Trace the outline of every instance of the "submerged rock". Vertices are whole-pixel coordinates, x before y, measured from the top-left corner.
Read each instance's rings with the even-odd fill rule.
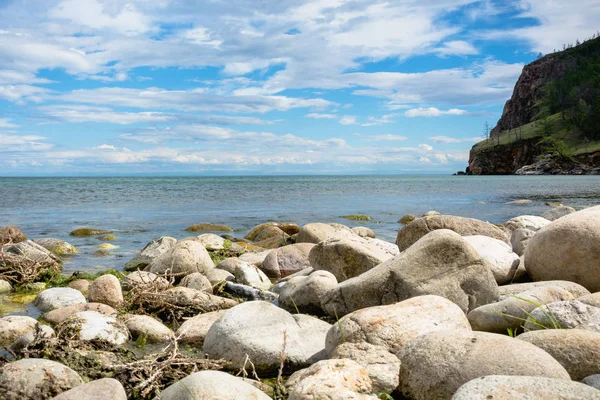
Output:
[[[70,232],[70,236],[83,237],[100,235],[109,234],[113,232],[112,230],[108,230],[89,228],[80,228]]]
[[[201,223],[199,224],[195,224],[188,227],[183,230],[191,232],[231,232],[233,229],[228,226],[223,224],[205,223]]]

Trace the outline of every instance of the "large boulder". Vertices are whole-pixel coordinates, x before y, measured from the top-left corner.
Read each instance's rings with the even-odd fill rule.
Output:
[[[536,281],[559,280],[566,280],[578,283],[593,292],[600,291],[600,224],[600,206],[588,209],[564,216],[538,231],[530,241],[525,251],[525,266],[529,275]]]
[[[3,400],[38,400],[49,399],[76,386],[83,384],[83,381],[79,375],[69,367],[54,361],[44,359],[28,358],[5,364],[0,370],[0,391]]]
[[[332,273],[336,278],[340,282],[359,275],[399,254],[398,250],[395,246],[383,245],[381,240],[360,237],[356,234],[355,236],[341,239],[334,238],[323,241],[314,246],[310,252],[309,259],[311,266],[316,270],[324,270]]]
[[[402,252],[411,246],[421,238],[430,232],[435,230],[444,229],[452,230],[462,236],[466,236],[481,235],[491,237],[509,243],[509,239],[506,233],[499,228],[487,222],[474,219],[447,215],[434,215],[434,216],[418,218],[402,228],[397,235],[396,243]]]
[[[438,330],[423,335],[411,341],[398,356],[401,360],[400,387],[404,395],[413,400],[448,399],[464,384],[475,378],[492,375],[542,376],[570,381],[570,375],[556,360],[543,350],[527,342],[501,335],[463,330]]]
[[[588,305],[576,300],[570,300],[550,303],[539,307],[532,311],[524,325],[525,330],[530,331],[544,329],[582,329],[600,332],[600,308]]]
[[[170,237],[165,236],[155,239],[153,239],[145,246],[143,250],[125,264],[125,271],[133,271],[144,268],[157,257],[165,253],[177,243],[177,239]]]
[[[67,242],[59,239],[53,238],[40,238],[33,241],[43,247],[57,256],[61,257],[63,256],[77,254],[78,252],[74,246]]]
[[[296,239],[296,243],[310,243],[317,244],[322,241],[329,239],[342,239],[359,236],[353,232],[350,228],[344,225],[335,223],[330,224],[320,223],[310,223],[303,226],[300,230]]]
[[[376,399],[376,397],[368,395],[373,393],[373,389],[371,380],[366,369],[356,362],[349,359],[334,359],[319,361],[308,368],[292,375],[286,384],[289,391],[289,400],[321,399],[334,400],[345,400],[349,399],[356,400]]]
[[[451,400],[574,400],[600,400],[600,391],[582,383],[544,377],[532,376],[491,375],[474,379],[464,384],[456,391]]]
[[[168,275],[180,278],[184,276],[195,272],[204,273],[209,270],[214,268],[214,264],[207,251],[201,243],[193,240],[184,240],[178,242],[171,248],[161,255],[152,260],[144,270],[150,272],[160,275]]]
[[[365,368],[372,382],[372,387],[373,393],[391,393],[398,387],[399,383],[400,360],[383,346],[377,346],[365,342],[361,343],[344,343],[337,347],[330,355],[330,359],[350,359],[356,362],[360,365]]]
[[[341,316],[362,308],[394,303],[417,296],[431,294],[445,297],[458,305],[465,313],[470,310],[497,300],[498,296],[497,284],[487,264],[463,238],[455,232],[440,229],[431,232],[404,252],[358,276],[340,283],[335,289],[328,292],[322,300],[322,305],[329,315]]]
[[[0,247],[7,244],[18,243],[27,240],[26,236],[18,227],[14,226],[5,226],[0,229]]]
[[[80,291],[70,288],[52,288],[41,291],[34,300],[34,305],[43,312],[47,312],[64,307],[77,304],[83,304],[87,303],[86,299]]]
[[[105,399],[116,400],[127,400],[127,395],[122,385],[118,380],[110,378],[103,378],[79,385],[53,398],[53,400],[101,400]]]
[[[329,355],[342,343],[360,343],[365,342],[375,345],[382,346],[394,354],[402,350],[407,343],[418,336],[434,330],[445,329],[461,329],[470,330],[471,328],[467,319],[463,312],[457,305],[446,299],[438,296],[427,295],[414,297],[401,302],[389,305],[365,308],[353,312],[341,318],[329,329],[326,339],[326,350]]]
[[[162,400],[235,400],[241,399],[256,400],[271,400],[269,396],[241,378],[236,377],[224,372],[206,370],[194,373],[172,384],[161,392],[159,398]]]
[[[118,307],[122,304],[124,299],[119,279],[113,275],[109,274],[105,274],[95,279],[89,287],[88,296],[88,300],[91,302],[102,303],[114,307]]]
[[[19,337],[25,334],[30,333],[35,331],[38,324],[36,320],[28,316],[16,316],[7,316],[0,318],[0,347],[8,346]]]
[[[566,215],[576,212],[577,211],[573,208],[568,206],[561,206],[557,207],[554,207],[547,211],[542,214],[541,216],[546,219],[552,221],[556,220]]]
[[[202,347],[207,334],[210,328],[226,311],[224,310],[210,312],[199,314],[196,316],[186,320],[178,329],[175,334],[179,342],[190,344],[195,346]]]
[[[579,381],[588,376],[600,373],[600,332],[589,331],[580,329],[548,329],[526,332],[518,336],[518,339],[528,342],[542,349],[548,353],[560,363],[569,373],[573,380]]]
[[[284,246],[274,250],[269,253],[261,264],[260,268],[268,277],[277,279],[285,277],[295,273],[303,269],[310,267],[310,263],[308,257],[310,251],[315,245],[311,243],[297,243],[290,245]]]
[[[570,300],[574,299],[573,295],[569,292],[559,287],[549,286],[534,288],[529,290],[504,299],[498,302],[484,305],[475,309],[468,313],[468,318],[473,330],[495,333],[506,333],[508,329],[515,330],[524,324],[531,312],[540,305],[561,301]]]
[[[550,224],[552,222],[545,218],[537,216],[529,215],[522,215],[511,219],[504,224],[504,228],[510,232],[512,232],[516,229],[526,229],[535,232]]]
[[[314,314],[322,314],[321,298],[330,290],[336,287],[337,281],[334,275],[326,271],[316,271],[307,276],[297,276],[292,278],[287,281],[280,287],[278,305],[284,309],[293,313],[302,312]]]
[[[121,345],[128,341],[129,331],[125,325],[114,317],[105,315],[95,311],[83,311],[75,314],[65,322],[65,328],[73,335],[73,339],[77,340],[88,341],[103,340],[113,345]]]
[[[511,246],[500,240],[480,235],[474,236],[465,236],[464,238],[475,250],[481,257],[487,261],[496,281],[499,285],[509,283],[516,277],[520,261],[519,255],[513,252]]]
[[[282,350],[286,353],[285,371],[293,371],[308,366],[324,358],[325,335],[331,326],[325,322],[307,315],[292,315],[270,303],[259,301],[253,301],[240,304],[230,309],[218,320],[211,327],[206,335],[203,350],[210,358],[230,360],[232,369],[238,370],[247,364],[247,358],[253,363],[258,373],[272,373],[277,371],[280,365],[280,357]]]

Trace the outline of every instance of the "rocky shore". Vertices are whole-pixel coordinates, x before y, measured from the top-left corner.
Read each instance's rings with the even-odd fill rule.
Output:
[[[379,240],[372,230],[360,225],[362,218],[348,218],[355,227],[314,222],[304,225],[270,222],[256,226],[243,239],[219,225],[195,224],[186,230],[195,236],[180,240],[169,237],[154,238],[122,270],[68,276],[61,274],[62,257],[73,257],[78,250],[61,239],[30,240],[15,226],[0,228],[0,295],[28,298],[42,315],[37,319],[0,310],[0,392],[2,399],[91,399],[288,399],[292,400],[393,399],[427,400],[524,399],[600,399],[600,205],[580,210],[556,205],[540,216],[521,215],[499,225],[473,219],[430,212],[420,217],[404,216],[395,243]],[[74,230],[73,236],[90,235],[106,237],[111,233],[98,227]]]

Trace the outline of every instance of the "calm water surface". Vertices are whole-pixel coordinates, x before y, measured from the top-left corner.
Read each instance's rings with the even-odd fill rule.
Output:
[[[538,215],[547,210],[546,201],[560,202],[578,208],[600,203],[600,176],[505,176],[479,177],[415,175],[393,176],[296,176],[274,177],[214,177],[8,178],[0,178],[0,225],[18,225],[30,238],[53,237],[67,240],[78,248],[82,253],[65,261],[65,272],[99,270],[109,268],[122,269],[123,265],[152,238],[167,235],[180,238],[190,235],[182,230],[192,224],[204,222],[224,223],[236,230],[235,235],[242,236],[254,225],[268,221],[292,221],[301,225],[310,222],[341,222],[353,227],[362,223],[340,219],[341,215],[363,213],[371,216],[374,220],[361,224],[374,230],[378,237],[393,241],[399,227],[398,219],[408,213],[417,215],[430,210],[500,223],[514,216],[526,214]],[[92,256],[102,242],[97,237],[83,238],[69,237],[69,232],[81,227],[116,230],[117,239],[111,243],[120,246],[105,257]],[[533,203],[525,205],[508,205],[504,203],[516,199],[530,199]]]

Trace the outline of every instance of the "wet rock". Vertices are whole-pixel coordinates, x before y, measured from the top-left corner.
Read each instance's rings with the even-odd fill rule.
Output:
[[[364,342],[383,347],[395,354],[401,350],[412,340],[418,336],[431,331],[443,329],[461,329],[470,330],[471,328],[467,319],[463,312],[457,305],[446,299],[438,296],[427,295],[414,297],[391,305],[364,308],[353,312],[339,319],[328,331],[326,339],[326,350],[329,355],[342,343],[360,343]]]
[[[159,343],[168,341],[173,338],[173,332],[161,322],[154,318],[147,315],[136,315],[130,314],[122,317],[123,322],[129,331],[133,340],[137,340],[140,335],[143,336],[148,343]]]
[[[102,400],[106,399],[115,400],[127,400],[127,395],[121,383],[115,379],[109,378],[103,378],[82,384],[59,395],[53,398],[53,400]]]
[[[185,343],[200,347],[202,347],[207,333],[210,328],[225,312],[224,310],[217,311],[199,314],[185,321],[176,332],[175,335],[180,343]]]
[[[275,278],[282,278],[293,274],[303,269],[310,267],[310,263],[308,257],[310,251],[315,245],[311,243],[298,243],[281,247],[270,252],[261,264],[260,268],[268,277]]]
[[[530,316],[524,325],[525,330],[530,331],[544,329],[582,329],[600,332],[600,308],[587,305],[577,300],[564,301],[547,304],[537,308],[531,312]]]
[[[138,269],[143,269],[157,257],[165,253],[174,246],[177,241],[175,238],[164,236],[157,239],[154,239],[145,246],[143,250],[132,259],[125,264],[125,271],[134,271]]]
[[[59,239],[53,238],[40,238],[33,241],[59,257],[67,255],[72,255],[78,253],[77,249],[74,246],[67,242]]]
[[[49,399],[76,386],[83,384],[83,381],[77,373],[70,368],[57,362],[43,359],[29,358],[12,362],[4,365],[0,370],[0,391],[3,395],[3,400],[30,400]]]
[[[524,341],[492,333],[451,330],[442,331],[438,330],[423,335],[409,342],[402,352],[397,354],[401,361],[400,378],[400,387],[404,395],[414,400],[449,399],[464,384],[476,378],[488,375],[540,376],[570,381],[569,373],[547,353],[539,348]]]
[[[397,235],[396,243],[401,251],[405,250],[431,231],[443,229],[451,230],[462,236],[468,236],[481,235],[491,237],[509,244],[509,236],[499,228],[487,222],[474,219],[447,215],[435,215],[435,216],[419,218],[402,228]]]
[[[534,281],[544,281],[557,279],[572,281],[580,284],[592,292],[600,291],[600,274],[598,274],[598,260],[600,260],[600,207],[594,207],[564,216],[537,232],[535,236],[531,239],[525,251],[526,270]]]
[[[292,313],[296,313],[301,312],[315,314],[323,314],[321,303],[321,299],[326,292],[336,287],[337,281],[334,275],[326,271],[315,271],[307,276],[298,276],[289,280],[281,287],[278,305],[282,308]]]
[[[105,274],[95,279],[89,287],[89,291],[88,298],[90,302],[102,303],[117,308],[123,303],[123,296],[119,279],[113,275],[109,274]]]
[[[567,371],[573,380],[579,381],[588,376],[600,373],[600,333],[596,332],[579,329],[549,329],[526,332],[518,336],[518,339],[528,342],[544,350],[560,363]]]
[[[89,228],[80,228],[70,232],[70,236],[83,237],[100,235],[109,234],[113,232],[114,231],[108,230]]]
[[[566,215],[576,212],[577,211],[573,208],[568,206],[561,206],[557,207],[554,207],[547,211],[542,214],[542,217],[548,220],[553,221]]]
[[[204,273],[214,268],[214,264],[207,251],[202,244],[192,240],[184,240],[177,243],[163,254],[155,258],[144,270],[150,272],[160,275],[164,274],[181,278],[186,275],[190,274],[194,272]]]
[[[344,343],[337,347],[330,355],[330,359],[350,359],[356,362],[366,370],[372,382],[372,393],[391,393],[398,387],[399,383],[400,360],[393,354],[388,351],[385,347],[373,345],[365,342],[366,343]]]
[[[241,378],[236,377],[224,372],[207,370],[194,373],[171,385],[160,393],[160,400],[197,400],[201,399],[222,400],[244,399],[261,400],[270,400],[271,398],[261,391],[245,381]]]
[[[27,240],[26,236],[18,227],[14,226],[5,226],[0,229],[0,246],[13,243],[18,243]]]
[[[14,342],[18,338],[23,335],[29,333],[34,332],[38,323],[35,319],[27,316],[7,316],[0,318],[0,347],[7,346]]]
[[[464,238],[475,250],[481,257],[487,261],[496,281],[499,285],[511,282],[515,278],[520,262],[519,256],[513,252],[511,246],[502,241],[485,236],[478,235],[476,236],[465,236]]]
[[[340,282],[359,275],[399,254],[399,252],[396,247],[386,246],[376,239],[362,238],[357,235],[353,237],[338,239],[327,239],[314,246],[310,252],[309,259],[311,266],[316,270],[324,270],[332,273],[336,278]]]
[[[114,345],[121,345],[127,342],[129,334],[127,327],[121,322],[114,317],[108,316],[95,311],[84,311],[76,313],[65,322],[65,329],[69,329],[75,339],[84,341],[103,340]]]
[[[244,366],[247,357],[253,362],[258,373],[272,373],[278,370],[280,363],[280,356],[285,340],[286,358],[285,371],[294,371],[312,364],[324,358],[324,350],[325,336],[330,327],[327,323],[312,317],[304,315],[292,315],[270,303],[259,301],[253,301],[240,304],[229,310],[211,326],[206,336],[203,350],[211,358],[230,360],[232,369],[238,370]]]
[[[498,297],[497,285],[488,266],[468,243],[460,236],[454,232],[440,229],[430,233],[406,251],[360,275],[341,283],[323,297],[322,304],[327,314],[341,316],[362,308],[394,303],[416,296],[431,294],[445,297],[458,305],[465,312],[482,305],[496,301]]]
[[[491,399],[498,400],[600,400],[600,391],[587,387],[581,383],[538,376],[523,376],[491,375],[474,379],[461,386],[452,397],[452,400],[487,400]]]
[[[59,308],[43,314],[42,319],[49,323],[56,326],[69,318],[79,312],[86,311],[95,311],[107,316],[117,317],[117,311],[113,308],[107,305],[98,303],[86,303],[84,304],[77,304]]]
[[[51,288],[40,292],[34,301],[34,305],[41,311],[46,312],[60,308],[76,304],[85,304],[87,301],[81,292],[75,289],[69,288]]]
[[[213,291],[212,285],[208,278],[201,274],[197,272],[185,276],[180,283],[180,286],[206,292],[212,295]]]
[[[183,230],[190,232],[230,232],[233,230],[228,226],[223,224],[205,223],[198,224],[192,225]]]
[[[369,396],[373,391],[371,380],[366,369],[361,366],[353,360],[345,359],[333,359],[320,361],[306,369],[298,372],[290,377],[289,381],[294,385],[289,385],[289,400],[320,399],[336,400],[357,399],[376,399],[376,396]]]

